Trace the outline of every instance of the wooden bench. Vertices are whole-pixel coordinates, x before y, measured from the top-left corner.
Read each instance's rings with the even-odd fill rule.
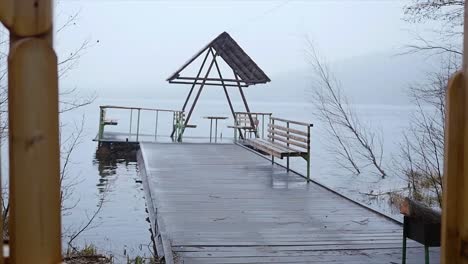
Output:
[[[402,264],[406,264],[406,243],[408,238],[423,244],[425,249],[425,264],[429,264],[430,255],[429,254],[429,247],[441,247],[441,213],[418,202],[407,198],[405,198],[400,205],[400,213],[404,215],[403,232]]]
[[[234,130],[234,138],[237,139],[237,131],[241,132],[240,133],[240,138],[245,139],[243,138],[247,138],[247,133],[251,139],[253,134],[256,138],[257,136],[257,130],[259,122],[257,115],[258,114],[250,113],[251,114],[244,112],[236,112],[235,115],[236,116],[235,120],[234,125],[229,125],[228,128],[233,128]],[[244,131],[243,135],[242,131]]]
[[[310,182],[310,128],[314,125],[306,123],[283,119],[280,118],[270,117],[270,121],[268,125],[268,139],[262,139],[258,138],[252,139],[246,139],[245,142],[252,147],[268,154],[272,156],[272,163],[274,163],[274,158],[276,157],[282,159],[285,157],[287,158],[287,169],[289,172],[289,157],[301,157],[305,159],[307,163],[307,181]]]
[[[115,119],[107,119],[103,120],[103,125],[118,125],[118,121]]]

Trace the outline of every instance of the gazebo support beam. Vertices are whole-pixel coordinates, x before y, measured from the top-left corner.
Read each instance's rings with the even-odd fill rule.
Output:
[[[233,71],[233,72],[238,83],[238,85],[239,91],[245,107],[246,111],[247,112],[249,117],[250,123],[251,124],[255,126],[255,133],[256,137],[258,136],[256,124],[255,124],[251,113],[245,96],[242,90],[242,87],[239,80],[238,76],[234,70]]]
[[[226,87],[222,76],[221,71],[215,57],[214,56],[215,66],[216,68],[222,84],[227,100],[233,117],[234,123],[236,119],[236,115],[231,101]],[[238,128],[239,134],[241,139],[244,139],[244,137],[240,128]],[[212,55],[215,56],[214,52],[211,50]]]
[[[181,137],[183,134],[186,126],[187,126],[194,109],[202,91],[205,84],[206,80],[204,80],[200,85],[199,91],[198,92],[191,107],[187,116],[184,123],[184,127],[182,128],[182,132],[179,137]],[[208,77],[215,62],[215,57],[217,56],[214,56],[205,75],[205,78],[207,78]]]
[[[208,81],[222,81],[226,83],[228,82],[232,82],[236,84],[239,81],[243,84],[246,84],[250,81],[239,80],[234,79],[216,78],[202,78],[197,75],[197,77],[178,77],[174,79],[177,80],[193,80],[200,81],[205,79]]]
[[[185,109],[195,87],[197,83],[197,81],[196,81],[199,77],[206,62],[211,50],[211,47],[208,52],[206,54],[199,70],[191,88],[184,104],[182,108],[182,111],[185,111]]]
[[[212,86],[222,86],[222,84],[220,83],[207,83],[206,80],[202,80],[202,82],[198,82],[194,83],[197,85]],[[183,81],[179,81],[171,80],[173,81],[169,81],[169,83],[174,84],[194,84],[193,82]],[[225,86],[228,87],[240,87],[238,86],[240,85],[234,84],[226,84],[225,82]],[[248,87],[248,85],[245,85],[241,84],[240,86],[243,87]]]
[[[187,105],[189,101],[194,89],[197,84],[197,83],[196,79],[193,83],[189,92],[182,108],[182,112],[184,112]],[[211,50],[211,48],[210,48],[205,57],[197,74],[197,79],[200,76],[204,66],[207,60]],[[174,136],[176,129],[174,126],[172,133],[171,132],[171,138]],[[202,53],[198,54],[201,55]]]

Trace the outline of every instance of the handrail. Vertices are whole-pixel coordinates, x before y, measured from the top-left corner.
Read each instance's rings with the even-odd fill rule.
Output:
[[[100,106],[100,108],[105,109],[110,108],[114,109],[118,109],[137,110],[142,110],[151,111],[170,112],[176,113],[179,112],[184,112],[181,110],[163,109],[154,108],[136,107],[117,106],[111,105],[103,105],[105,106]]]
[[[136,141],[140,140],[139,139],[140,133],[140,117],[141,111],[146,111],[155,112],[155,120],[154,137],[156,141],[158,134],[158,128],[159,112],[172,113],[172,124],[178,135],[182,129],[180,126],[181,122],[184,118],[184,112],[179,110],[162,109],[156,108],[134,107],[123,106],[107,105],[102,105],[104,106],[99,106],[100,108],[99,133],[98,131],[98,141],[102,140],[104,135],[104,127],[110,124],[106,120],[106,110],[109,109],[127,110],[130,111],[130,126],[128,134],[132,136],[133,118],[133,110],[137,111],[136,136]]]
[[[313,127],[313,125],[314,124],[301,122],[290,120],[275,117],[271,117],[272,120],[276,120],[278,121],[290,123],[300,125],[306,126]]]
[[[250,114],[248,113],[255,115],[272,115],[272,113],[270,112],[235,112],[235,114]]]

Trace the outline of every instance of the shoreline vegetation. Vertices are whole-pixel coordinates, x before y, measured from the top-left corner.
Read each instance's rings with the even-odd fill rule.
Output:
[[[69,264],[85,264],[83,263],[92,264],[111,264],[116,262],[113,256],[100,253],[96,246],[92,244],[88,244],[90,245],[85,245],[82,249],[71,251],[73,252],[67,252],[63,257],[64,261]],[[132,259],[128,255],[125,263],[130,264],[157,264],[162,263],[154,257],[147,257],[137,256]]]

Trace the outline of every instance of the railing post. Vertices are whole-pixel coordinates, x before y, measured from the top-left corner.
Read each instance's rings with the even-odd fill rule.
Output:
[[[212,131],[213,119],[210,119],[210,144],[212,141]]]
[[[403,228],[403,233],[402,250],[402,264],[406,264],[406,260],[407,238],[407,220],[405,215],[404,219]]]
[[[215,119],[215,143],[217,143],[217,133],[218,119]]]
[[[157,139],[158,124],[158,117],[159,111],[156,111],[156,115],[155,126],[155,142]]]
[[[307,144],[307,181],[309,184],[310,180],[310,149],[310,126],[311,125],[307,126],[308,143]]]
[[[139,139],[139,135],[140,121],[140,110],[142,109],[138,109],[137,122],[137,130],[136,139],[137,143]]]
[[[287,134],[288,136],[286,137],[288,142],[287,145],[288,149],[290,145],[289,142],[289,126],[290,128],[289,122],[286,122],[287,130],[288,128]],[[289,173],[289,163],[290,165],[289,154],[287,157],[287,170]]]
[[[264,116],[266,115],[262,114],[262,139],[264,139],[264,126],[265,128],[264,123]]]
[[[133,136],[131,135],[132,131],[132,121],[133,109],[134,108],[130,109],[130,124],[129,133],[129,137]]]
[[[272,125],[271,129],[272,131],[271,133],[273,137],[274,133],[274,118],[273,120],[270,116],[270,122]],[[274,163],[274,157],[272,154],[272,158],[271,160],[273,165]],[[274,137],[271,138],[272,142],[274,142]]]
[[[104,129],[105,110],[101,105],[100,108],[100,113],[99,124],[98,141],[101,141],[103,137]]]

